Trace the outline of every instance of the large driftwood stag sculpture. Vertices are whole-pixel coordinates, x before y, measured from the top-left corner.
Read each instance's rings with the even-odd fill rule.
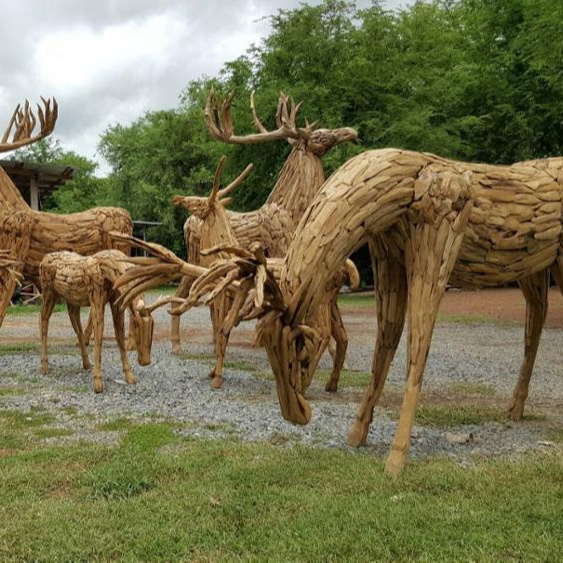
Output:
[[[36,282],[39,277],[39,266],[44,256],[52,251],[71,250],[83,255],[90,255],[103,249],[118,248],[128,253],[128,247],[114,243],[108,234],[111,230],[131,234],[133,230],[132,220],[126,210],[118,208],[97,208],[84,212],[66,215],[60,215],[32,210],[27,204],[5,171],[0,166],[0,207],[2,211],[0,218],[0,248],[11,248],[1,243],[4,236],[18,239],[16,257],[21,262],[24,276]],[[53,131],[58,115],[58,108],[56,100],[43,100],[43,108],[38,106],[40,130],[36,135],[32,134],[37,120],[27,101],[23,108],[17,107],[0,142],[0,153],[10,151],[33,143],[47,136]],[[0,296],[0,326],[11,298],[14,287],[3,287]]]
[[[40,279],[43,290],[43,301],[41,311],[41,369],[43,373],[48,373],[47,350],[48,324],[56,302],[61,299],[66,302],[71,323],[78,339],[84,369],[91,369],[80,317],[80,307],[90,306],[94,338],[94,358],[93,387],[96,392],[102,392],[101,359],[105,304],[109,303],[112,312],[115,335],[121,357],[122,365],[127,383],[136,383],[126,352],[124,330],[124,313],[116,302],[121,293],[113,289],[114,282],[129,269],[135,267],[125,261],[128,256],[117,250],[106,250],[87,257],[68,251],[55,252],[45,256],[40,265]],[[153,333],[153,320],[150,312],[158,305],[146,306],[143,298],[137,298],[132,303],[131,309],[139,365],[144,366],[149,364]]]
[[[336,267],[361,244],[370,243],[374,266],[378,327],[371,382],[366,390],[347,441],[355,447],[365,443],[375,404],[380,396],[403,329],[405,318],[409,318],[407,381],[397,429],[386,465],[388,474],[398,474],[404,466],[437,311],[447,283],[467,287],[493,286],[518,281],[527,302],[524,358],[508,414],[517,421],[522,415],[546,310],[550,269],[561,290],[563,285],[562,211],[563,159],[549,159],[510,166],[493,166],[456,162],[431,155],[393,149],[369,151],[348,161],[326,182],[300,222],[285,259],[279,284],[258,252],[233,260],[230,267],[213,268],[193,285],[191,301],[206,295],[214,297],[229,284],[233,291],[247,294],[235,297],[243,317],[252,286],[239,282],[255,274],[255,294],[262,296],[255,305],[262,310],[258,330],[275,375],[282,414],[287,420],[304,425],[311,419],[311,409],[303,394],[303,380],[312,345],[318,338],[310,324]]]
[[[226,157],[222,157],[216,172],[213,188],[208,198],[175,196],[174,203],[185,208],[200,221],[198,252],[199,265],[208,268],[215,264],[224,262],[232,256],[229,252],[236,252],[241,248],[236,239],[227,216],[225,207],[231,201],[227,196],[241,184],[251,168],[250,164],[241,175],[226,188],[219,190],[220,180]],[[353,263],[347,259],[345,266],[334,276],[313,324],[321,338],[315,356],[311,362],[307,387],[313,375],[319,360],[327,347],[332,336],[336,344],[335,350],[331,352],[334,364],[330,379],[327,385],[327,391],[336,392],[346,353],[348,340],[337,301],[337,295],[342,287],[348,280],[352,288],[357,288],[359,284],[359,275]],[[230,333],[235,325],[236,317],[229,316],[233,303],[233,297],[227,292],[223,292],[220,297],[211,301],[210,307],[216,358],[216,365],[209,375],[212,380],[212,387],[216,389],[221,388],[225,353]],[[280,268],[275,266],[275,259],[269,259],[268,265],[280,273]],[[177,316],[186,309],[181,307],[174,310]],[[281,259],[277,266],[281,266]]]
[[[296,226],[306,209],[325,180],[322,157],[334,147],[342,143],[357,140],[357,132],[350,127],[331,129],[315,129],[315,124],[306,123],[305,127],[297,127],[297,118],[301,103],[296,105],[290,98],[282,93],[279,98],[276,119],[277,130],[268,131],[255,112],[254,93],[251,97],[250,108],[257,133],[245,135],[235,135],[231,113],[233,92],[222,103],[211,89],[204,112],[206,124],[211,136],[219,141],[232,144],[253,144],[277,140],[286,140],[293,148],[282,168],[273,189],[262,207],[250,212],[227,212],[235,238],[244,249],[252,242],[259,242],[268,257],[284,257]],[[200,219],[192,215],[184,224],[185,243],[188,250],[188,263],[200,264],[199,249],[202,235]],[[171,321],[171,345],[174,353],[181,353],[180,336],[180,316],[174,315]],[[186,297],[194,280],[188,276],[183,279],[177,292],[177,297]]]

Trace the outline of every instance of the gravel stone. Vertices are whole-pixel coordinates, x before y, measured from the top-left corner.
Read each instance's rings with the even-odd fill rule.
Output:
[[[253,370],[226,368],[223,390],[213,391],[206,376],[214,363],[208,312],[202,308],[191,312],[181,323],[190,340],[184,339],[185,357],[174,356],[166,339],[154,343],[151,366],[138,367],[134,352],[130,357],[137,380],[137,385],[125,385],[117,348],[113,340],[105,340],[102,361],[104,393],[94,394],[91,373],[82,370],[78,350],[71,344],[73,336],[66,313],[53,314],[49,335],[57,342],[68,342],[64,348],[52,346],[49,356],[51,371],[44,377],[39,371],[39,352],[33,351],[0,356],[0,386],[19,386],[21,394],[0,394],[0,408],[26,412],[33,408],[45,409],[56,417],[52,427],[71,430],[72,435],[45,439],[45,443],[71,443],[81,440],[110,444],[118,443],[120,432],[99,430],[100,424],[119,418],[173,420],[182,423],[177,433],[204,438],[233,438],[248,442],[265,441],[283,447],[301,444],[330,448],[344,448],[362,455],[386,456],[397,424],[386,407],[376,407],[366,447],[356,450],[346,447],[346,438],[362,394],[346,387],[333,396],[324,391],[325,381],[315,380],[309,391],[313,413],[312,423],[303,427],[294,426],[281,418],[274,381],[265,375],[271,372],[264,349],[250,348],[253,325],[247,324],[234,330],[226,360],[234,365],[248,362],[257,368]],[[560,367],[563,363],[562,330],[544,330],[526,411],[546,414],[546,421],[503,422],[447,428],[416,425],[413,430],[410,457],[448,456],[469,467],[474,456],[511,455],[550,447],[546,437],[552,428],[562,429],[563,380]],[[447,394],[452,387],[461,384],[482,385],[494,391],[495,404],[507,406],[523,355],[523,327],[445,323],[436,325],[423,387],[425,393]],[[347,364],[350,369],[368,371],[371,365],[376,327],[375,315],[346,313],[344,318],[350,337]],[[387,388],[395,393],[403,389],[406,366],[406,348],[404,335],[389,374]],[[39,343],[38,328],[18,326],[16,317],[9,317],[1,336],[13,340],[18,336]],[[472,443],[451,443],[447,435],[473,433]],[[169,322],[166,311],[157,311],[156,316],[159,329],[165,330]],[[320,363],[325,370],[332,366],[327,353]],[[475,404],[487,404],[485,396],[475,395]],[[106,326],[111,335],[109,317]]]

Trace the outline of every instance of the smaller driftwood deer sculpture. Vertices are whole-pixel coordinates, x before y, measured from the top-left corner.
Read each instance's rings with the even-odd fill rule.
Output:
[[[94,362],[93,385],[95,392],[102,392],[101,359],[105,304],[110,304],[116,338],[127,383],[136,383],[126,352],[124,329],[124,313],[116,302],[121,292],[112,289],[114,282],[129,269],[135,266],[126,262],[127,256],[122,252],[115,250],[107,250],[96,253],[92,256],[84,257],[72,252],[64,251],[48,254],[40,263],[40,278],[43,291],[43,302],[41,312],[41,369],[43,373],[48,373],[47,349],[48,323],[58,298],[66,302],[72,326],[78,338],[84,369],[91,369],[80,318],[80,307],[90,306],[94,337]],[[151,313],[158,303],[147,307],[142,298],[137,298],[132,303],[131,309],[139,363],[142,367],[149,364],[153,333],[153,321]]]

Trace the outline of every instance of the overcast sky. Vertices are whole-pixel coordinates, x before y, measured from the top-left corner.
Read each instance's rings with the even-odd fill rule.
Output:
[[[268,35],[270,25],[264,17],[275,13],[279,8],[292,9],[301,3],[296,0],[1,0],[0,43],[0,130],[3,130],[14,107],[26,97],[32,102],[38,101],[40,95],[57,97],[60,110],[55,134],[65,148],[101,162],[95,150],[101,134],[112,123],[130,124],[147,110],[169,109],[177,106],[179,93],[191,80],[205,75],[214,76],[225,62],[238,58],[253,43]],[[410,0],[387,0],[381,3],[388,9],[408,5]],[[358,0],[357,5],[363,7],[371,4],[370,0]],[[312,0],[306,3],[315,4],[320,2]]]

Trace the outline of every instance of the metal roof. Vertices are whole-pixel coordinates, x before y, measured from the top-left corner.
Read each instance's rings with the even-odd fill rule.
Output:
[[[11,160],[0,160],[0,165],[10,177],[16,186],[20,189],[29,187],[32,177],[36,180],[39,190],[43,192],[51,192],[59,186],[70,180],[75,176],[78,169],[74,167],[48,164],[41,164],[30,162]]]

